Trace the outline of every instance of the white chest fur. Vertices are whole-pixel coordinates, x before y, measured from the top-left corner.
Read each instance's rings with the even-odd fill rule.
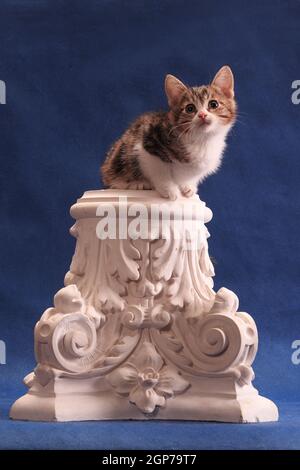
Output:
[[[210,174],[214,173],[220,165],[222,157],[226,144],[226,134],[220,134],[216,135],[203,135],[191,142],[187,141],[185,145],[190,157],[190,162],[176,162],[173,167],[173,171],[174,177],[177,181],[187,179],[191,179],[195,181],[200,181]]]
[[[189,186],[193,189],[210,174],[214,173],[220,165],[223,152],[226,144],[225,140],[229,129],[225,132],[224,128],[224,132],[216,134],[203,134],[192,140],[185,141],[185,147],[190,157],[190,162],[173,161],[172,163],[165,162],[156,156],[149,153],[143,148],[142,141],[135,145],[135,149],[143,175],[159,193],[163,196],[174,200],[180,193],[181,189]]]

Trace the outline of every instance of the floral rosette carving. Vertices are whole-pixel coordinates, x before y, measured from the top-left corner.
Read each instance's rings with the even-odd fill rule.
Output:
[[[175,394],[179,394],[184,392],[188,388],[189,384],[175,369],[165,365],[163,360],[151,342],[144,342],[142,346],[128,363],[114,371],[107,376],[107,380],[114,389],[117,394],[124,397],[128,396],[130,402],[134,404],[144,413],[153,413],[156,407],[163,407],[166,403],[166,399],[171,397]]]

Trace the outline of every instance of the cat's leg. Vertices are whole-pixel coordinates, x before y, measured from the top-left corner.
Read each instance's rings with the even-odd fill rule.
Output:
[[[129,183],[121,179],[116,179],[112,181],[112,183],[108,186],[112,189],[127,189],[128,184]]]
[[[174,184],[170,182],[166,183],[167,182],[162,182],[161,184],[159,183],[156,185],[155,190],[163,197],[174,201],[175,200],[179,197],[180,193],[179,188]]]
[[[148,152],[143,149],[141,145],[135,147],[138,152],[138,156],[140,167],[145,178],[151,182],[153,188],[163,197],[168,198],[172,200],[176,200],[180,195],[180,191],[178,185],[174,181],[172,177],[171,168],[172,163],[165,162],[155,155],[152,155]]]
[[[154,189],[163,197],[172,200],[176,200],[180,195],[180,191],[177,185],[172,181],[171,176],[172,175],[167,175],[165,174],[164,177],[156,178],[153,181]]]
[[[186,197],[190,197],[194,196],[197,192],[197,185],[193,184],[182,184],[184,185],[180,185],[180,190],[182,195]]]
[[[122,189],[139,190],[152,189],[151,183],[145,180],[126,181],[119,178],[116,178],[110,185],[111,190],[112,189]]]
[[[181,193],[185,197],[190,197],[194,196],[197,192],[198,181],[198,177],[196,178],[192,173],[192,169],[186,166],[186,164],[175,163],[172,169],[173,177],[175,182],[177,183]]]
[[[148,190],[152,189],[151,183],[146,180],[137,181],[139,180],[135,181],[133,181],[128,183],[127,185],[127,189],[136,190]]]

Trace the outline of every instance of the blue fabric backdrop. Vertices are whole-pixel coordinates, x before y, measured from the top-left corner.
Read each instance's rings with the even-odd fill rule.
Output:
[[[207,83],[222,64],[230,64],[235,74],[240,117],[231,136],[221,172],[206,181],[200,188],[201,196],[215,214],[210,225],[210,253],[216,260],[216,289],[224,285],[238,294],[242,309],[251,313],[256,320],[260,336],[260,348],[255,364],[256,384],[262,394],[282,403],[299,401],[300,366],[291,363],[291,343],[300,337],[299,292],[300,258],[299,241],[300,107],[291,102],[291,83],[300,78],[300,0],[211,1],[193,0],[90,0],[86,1],[48,0],[0,0],[0,77],[7,85],[7,105],[0,105],[1,211],[0,247],[1,251],[0,295],[1,299],[0,339],[7,343],[7,365],[0,365],[0,396],[8,403],[24,392],[21,378],[34,367],[33,328],[44,309],[52,304],[52,296],[62,285],[74,248],[74,241],[67,233],[72,223],[68,207],[86,190],[100,187],[99,166],[108,147],[139,113],[165,107],[163,81],[166,73],[172,73],[191,84]],[[1,446],[21,446],[3,410],[1,426],[10,426],[10,433],[3,435]],[[209,440],[200,443],[192,438],[186,445],[209,446]],[[139,437],[147,434],[148,425],[139,424]],[[296,432],[293,446],[300,446],[300,439]],[[248,445],[247,432],[243,430],[244,447]],[[44,435],[41,446],[50,446]],[[300,417],[291,412],[291,421]],[[278,444],[289,445],[283,438]],[[132,446],[129,432],[127,446]],[[175,429],[182,435],[180,424]]]

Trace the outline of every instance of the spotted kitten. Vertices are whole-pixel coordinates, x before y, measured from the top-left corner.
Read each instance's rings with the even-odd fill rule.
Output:
[[[187,197],[192,196],[197,190],[198,183],[202,181],[209,175],[217,171],[220,165],[222,156],[226,143],[226,136],[234,123],[236,115],[236,102],[234,98],[234,81],[232,71],[228,66],[224,66],[218,72],[210,85],[195,87],[188,87],[175,77],[167,74],[165,81],[165,89],[170,110],[163,112],[151,112],[141,115],[114,144],[108,153],[102,168],[103,181],[106,187],[124,189],[155,189],[164,197],[174,200],[181,194]]]

